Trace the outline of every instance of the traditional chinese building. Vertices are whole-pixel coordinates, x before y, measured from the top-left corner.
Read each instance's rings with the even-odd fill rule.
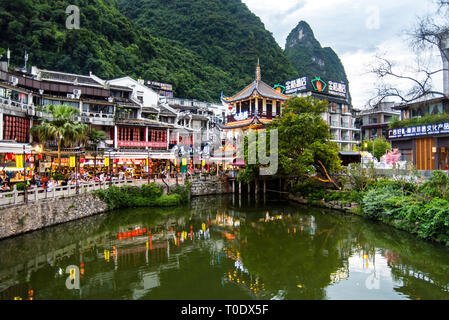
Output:
[[[261,70],[259,62],[256,69],[256,80],[250,84],[240,92],[231,97],[222,98],[225,103],[228,104],[232,113],[227,120],[227,124],[220,127],[225,130],[232,130],[239,129],[243,130],[254,129],[262,129],[276,117],[281,115],[283,105],[290,96],[285,95],[274,89],[261,80]]]

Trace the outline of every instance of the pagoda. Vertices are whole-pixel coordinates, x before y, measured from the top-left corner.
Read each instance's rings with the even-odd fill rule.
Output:
[[[227,124],[219,126],[225,130],[242,129],[240,130],[257,129],[263,129],[268,124],[272,122],[274,118],[280,116],[285,102],[292,96],[282,94],[280,91],[274,89],[261,80],[261,68],[258,60],[256,71],[256,80],[250,84],[238,93],[231,97],[222,97],[222,102],[227,105],[232,112],[232,115],[228,116]]]

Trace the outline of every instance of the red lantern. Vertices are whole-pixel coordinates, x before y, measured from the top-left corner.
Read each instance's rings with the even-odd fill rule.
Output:
[[[84,163],[85,161],[85,159],[84,158],[80,158],[80,163]]]
[[[231,110],[234,108],[230,106],[229,105],[228,109]]]

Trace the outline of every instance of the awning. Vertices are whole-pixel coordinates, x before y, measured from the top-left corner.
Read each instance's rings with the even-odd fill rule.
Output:
[[[361,152],[359,151],[339,151],[339,154],[343,156],[361,156]]]
[[[13,142],[0,142],[0,153],[7,153],[22,154],[24,151],[24,145],[25,147],[25,152],[26,154],[30,154],[33,152],[30,144],[26,144]]]
[[[245,167],[246,165],[244,159],[234,159],[233,163],[232,164],[233,166],[238,167]]]

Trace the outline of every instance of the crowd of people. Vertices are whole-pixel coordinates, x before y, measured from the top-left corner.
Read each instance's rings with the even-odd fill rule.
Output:
[[[30,177],[26,179],[27,189],[32,189],[42,187],[46,189],[50,192],[54,188],[58,186],[76,185],[77,184],[80,186],[87,183],[98,182],[104,183],[113,180],[123,180],[132,179],[133,175],[128,172],[120,172],[116,174],[100,173],[95,174],[86,172],[82,173],[68,173],[64,175],[57,173],[46,172],[41,174],[35,173]],[[12,172],[8,171],[0,172],[0,192],[9,192],[13,190],[14,183],[12,182],[13,176]],[[23,185],[23,181],[16,181],[17,184]]]

